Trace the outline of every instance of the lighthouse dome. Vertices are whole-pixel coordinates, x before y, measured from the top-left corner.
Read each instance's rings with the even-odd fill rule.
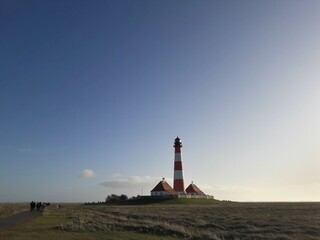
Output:
[[[175,140],[174,145],[174,147],[182,147],[182,143],[179,137],[178,136]]]

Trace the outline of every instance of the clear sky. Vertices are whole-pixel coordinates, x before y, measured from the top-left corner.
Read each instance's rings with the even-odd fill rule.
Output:
[[[172,186],[174,153],[173,142],[177,135],[182,139],[185,186],[193,180],[203,191],[220,199],[248,201],[320,201],[320,30],[320,1],[254,1],[175,0],[147,1],[68,0],[46,1],[0,0],[0,201],[103,201],[108,194],[146,195],[163,176]]]

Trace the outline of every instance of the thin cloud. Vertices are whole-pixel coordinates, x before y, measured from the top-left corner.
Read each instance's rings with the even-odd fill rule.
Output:
[[[101,185],[108,188],[112,188],[116,189],[121,188],[127,188],[139,186],[144,185],[153,185],[160,181],[163,178],[152,176],[138,176],[124,177],[119,174],[115,174],[117,175],[113,175],[112,179],[101,183]]]
[[[256,189],[242,186],[234,186],[216,185],[199,185],[200,188],[207,191],[213,191],[213,192],[217,191],[236,192],[240,191],[245,192],[247,192],[255,190]]]
[[[94,171],[90,169],[85,169],[81,172],[80,177],[80,178],[85,179],[95,177],[96,175]]]
[[[252,188],[244,186],[239,186],[233,185],[235,186],[221,185],[213,185],[199,184],[198,186],[201,190],[207,194],[212,195],[217,199],[222,200],[245,200],[247,196],[251,196],[258,191],[254,188]]]

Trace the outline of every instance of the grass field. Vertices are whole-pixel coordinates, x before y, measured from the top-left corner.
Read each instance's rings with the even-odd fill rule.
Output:
[[[23,204],[19,203],[13,204],[15,203],[3,203],[1,204],[0,205],[0,219],[4,217],[5,217],[21,212],[29,210],[29,208],[28,203]]]
[[[147,239],[188,239],[192,240],[209,239],[320,239],[320,203],[233,203],[223,202],[212,204],[194,201],[186,202],[179,200],[159,204],[137,205],[95,205],[65,204],[61,209],[53,205],[46,209],[44,213],[37,216],[33,221],[16,226],[6,234],[6,239],[18,240],[41,239],[116,239]]]

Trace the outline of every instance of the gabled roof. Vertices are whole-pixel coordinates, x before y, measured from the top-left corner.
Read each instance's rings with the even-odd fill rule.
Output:
[[[191,183],[186,189],[187,195],[188,193],[192,194],[191,193],[202,196],[206,196],[206,194],[201,191],[195,184]]]
[[[177,194],[173,189],[167,182],[163,180],[164,181],[161,181],[154,187],[155,188],[150,191],[153,192],[161,192],[165,191],[171,194],[171,195],[175,195]]]

